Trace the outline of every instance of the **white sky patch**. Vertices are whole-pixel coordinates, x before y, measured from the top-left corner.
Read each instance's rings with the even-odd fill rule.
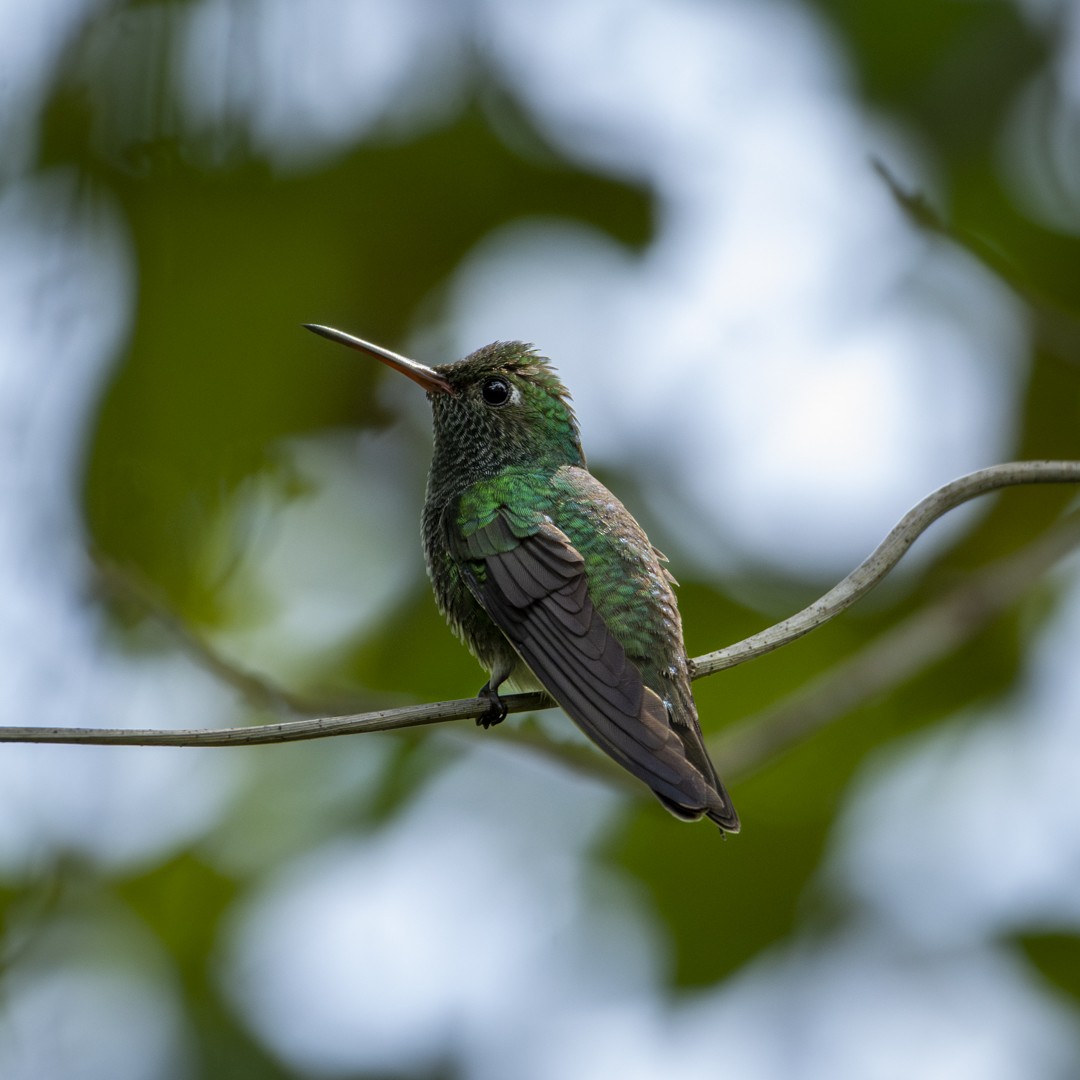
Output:
[[[751,1080],[886,1080],[914,1075],[932,1080],[1023,1080],[1028,1077],[1059,1075],[1076,1057],[1079,1042],[1071,1013],[1057,1003],[1017,960],[990,950],[957,950],[937,955],[915,955],[874,933],[851,932],[842,937],[832,936],[760,958],[745,975],[734,978],[715,998],[727,1005],[716,1022],[720,1061],[731,1055],[732,1074]]]
[[[507,3],[489,0],[484,11],[491,27],[489,56],[509,82],[521,90],[550,135],[580,159],[643,176],[700,176],[696,167],[726,153],[727,146],[715,140],[714,111],[757,113],[800,104],[792,93],[813,89],[812,99],[843,86],[838,57],[818,22],[800,6],[768,0],[729,0],[719,3],[696,0],[593,0],[585,5],[568,0]],[[556,67],[563,77],[551,78]]]
[[[110,971],[105,965],[43,968],[30,974],[0,979],[0,991],[4,998],[3,1022],[0,1026],[0,1074],[7,1080],[171,1080],[186,1073],[182,1065],[185,1051],[178,1003],[156,974],[140,978],[129,972]]]
[[[450,1055],[507,1063],[507,1054],[517,1057],[535,1018],[640,994],[655,978],[656,946],[627,897],[589,869],[587,853],[617,800],[600,786],[528,758],[484,748],[442,771],[394,823],[367,839],[334,842],[283,867],[234,918],[223,945],[225,986],[258,1035],[294,1066],[330,1071],[423,1069]]]
[[[173,1080],[190,1074],[180,998],[170,963],[160,942],[128,909],[107,899],[82,909],[78,917],[55,917],[45,921],[28,907],[9,912],[11,938],[19,943],[8,951],[0,976],[0,1075],[6,1080]]]
[[[461,46],[460,12],[439,0],[308,0],[303,5],[286,0],[202,0],[191,8],[177,71],[188,123],[196,131],[238,123],[247,128],[255,151],[282,167],[305,165],[368,134],[375,125],[395,124],[410,130],[445,115],[458,102],[457,70]]]
[[[864,770],[837,829],[829,876],[840,891],[856,898],[874,915],[928,946],[981,940],[1035,924],[1080,930],[1080,804],[1076,797],[1080,739],[1076,702],[1080,700],[1080,670],[1076,663],[1076,643],[1080,638],[1080,567],[1075,560],[1057,576],[1066,594],[1060,611],[1044,632],[1028,675],[1012,700],[987,715],[967,715],[947,727],[882,750]]]

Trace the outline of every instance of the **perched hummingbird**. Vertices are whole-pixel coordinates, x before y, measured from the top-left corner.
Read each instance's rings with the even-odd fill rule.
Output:
[[[666,562],[622,503],[588,472],[568,392],[547,360],[521,342],[494,342],[457,362],[429,367],[340,331],[319,325],[306,325],[310,331],[373,356],[425,388],[434,416],[434,448],[421,524],[427,568],[439,610],[491,676],[480,694],[491,706],[477,722],[488,728],[507,715],[497,690],[504,684],[518,690],[545,689],[594,743],[646,785],[674,815],[690,821],[706,815],[727,832],[739,831],[739,818],[706,752],[693,699],[680,619]]]

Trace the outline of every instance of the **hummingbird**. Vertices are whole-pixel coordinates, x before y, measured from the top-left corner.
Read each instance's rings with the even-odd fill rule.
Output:
[[[507,715],[498,689],[545,690],[593,743],[646,785],[669,811],[683,820],[711,819],[724,832],[738,832],[740,819],[706,751],[692,694],[681,622],[666,561],[622,503],[588,471],[570,396],[548,359],[524,342],[494,342],[458,361],[430,367],[334,328],[305,323],[312,332],[369,355],[421,385],[433,410],[434,444],[422,517],[422,537],[427,571],[439,610],[491,677],[478,694],[490,707],[476,722],[488,729]]]

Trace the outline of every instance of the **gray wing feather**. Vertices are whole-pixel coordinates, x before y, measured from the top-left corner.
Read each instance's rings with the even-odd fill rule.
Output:
[[[689,759],[683,742],[672,729],[666,705],[644,680],[590,601],[583,558],[563,532],[546,522],[532,535],[519,538],[501,515],[456,545],[465,561],[465,577],[478,600],[541,683],[591,740],[643,782],[675,813],[691,819],[715,808],[718,796],[709,777]]]

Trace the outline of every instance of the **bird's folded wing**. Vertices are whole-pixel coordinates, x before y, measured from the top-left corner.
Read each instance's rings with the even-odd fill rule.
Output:
[[[708,781],[688,759],[682,741],[671,728],[665,703],[644,683],[640,672],[627,656],[590,600],[584,560],[565,534],[545,519],[528,534],[500,512],[487,524],[451,541],[465,567],[465,575],[476,598],[545,688],[592,741],[651,788],[674,811],[695,818],[711,802]]]

